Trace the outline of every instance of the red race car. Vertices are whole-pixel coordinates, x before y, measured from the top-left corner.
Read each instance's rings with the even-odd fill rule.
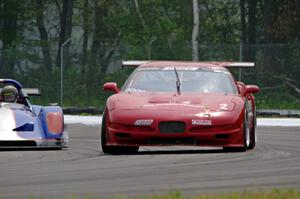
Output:
[[[113,82],[108,82],[103,85],[104,90],[116,93],[108,98],[103,116],[101,137],[102,151],[109,154],[121,154],[136,153],[140,146],[158,146],[181,145],[204,146],[214,146],[221,147],[225,150],[245,151],[254,148],[256,143],[256,111],[253,93],[259,92],[259,87],[255,85],[249,85],[236,81],[226,67],[254,67],[254,63],[246,62],[198,62],[176,61],[124,61],[122,66],[133,66],[137,67],[127,80],[121,89]]]

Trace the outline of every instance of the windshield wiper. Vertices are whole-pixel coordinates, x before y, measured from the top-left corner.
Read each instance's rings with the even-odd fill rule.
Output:
[[[177,92],[179,96],[181,93],[181,84],[178,73],[176,69],[176,67],[174,67],[174,69],[176,77],[176,82]]]

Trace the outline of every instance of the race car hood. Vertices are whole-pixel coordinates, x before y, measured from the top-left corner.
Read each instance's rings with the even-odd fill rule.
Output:
[[[1,132],[16,131],[33,131],[34,127],[34,116],[32,112],[24,107],[23,105],[17,104],[1,103],[0,106],[0,117],[1,115],[0,121],[0,134],[2,133]]]
[[[109,108],[119,110],[152,110],[150,109],[157,110],[184,111],[189,111],[193,110],[198,111],[226,111],[230,112],[234,110],[236,104],[240,102],[240,97],[230,94],[211,94],[205,93],[201,94],[187,93],[183,93],[180,95],[173,93],[120,93],[113,96],[109,99]]]

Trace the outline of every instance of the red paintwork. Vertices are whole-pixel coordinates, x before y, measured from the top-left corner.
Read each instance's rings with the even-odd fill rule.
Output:
[[[251,129],[255,128],[255,104],[253,95],[250,93],[246,93],[246,90],[253,92],[258,92],[258,86],[245,87],[244,83],[239,83],[239,86],[235,85],[240,92],[238,95],[232,94],[224,95],[226,94],[184,93],[180,95],[176,93],[157,93],[153,92],[135,93],[119,92],[115,89],[116,94],[109,97],[106,104],[106,117],[107,145],[116,146],[139,146],[154,145],[148,142],[150,138],[160,139],[185,138],[195,138],[195,143],[188,143],[188,145],[211,146],[243,147],[243,127],[245,103],[248,99],[252,105],[252,114],[250,114],[249,123]],[[168,66],[177,67],[211,67],[226,71],[228,70],[220,65],[219,61],[217,65],[212,62],[182,62],[158,61],[144,64],[138,67],[164,67]],[[186,124],[185,133],[161,133],[158,128],[158,123],[162,121],[182,121]],[[212,122],[211,126],[201,125],[192,125],[192,119],[208,119],[208,115]],[[139,119],[153,119],[151,126],[136,126],[135,121]],[[228,104],[227,110],[222,110],[220,104]],[[106,89],[110,86],[106,84]]]

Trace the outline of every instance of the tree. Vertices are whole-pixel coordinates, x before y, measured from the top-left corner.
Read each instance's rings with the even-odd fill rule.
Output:
[[[192,41],[192,60],[194,61],[198,61],[199,59],[198,44],[199,26],[199,11],[198,0],[193,0],[193,24]]]
[[[265,70],[270,71],[268,72],[274,71],[273,58],[272,47],[271,45],[273,40],[272,29],[272,18],[273,20],[272,11],[272,6],[273,0],[265,0],[264,3],[264,45],[265,43],[264,52],[264,66]],[[273,71],[272,69],[273,66]]]
[[[241,35],[242,55],[242,60],[249,61],[255,61],[255,56],[256,52],[255,48],[256,40],[256,10],[257,0],[240,0],[240,4],[241,30]]]
[[[105,75],[113,57],[115,56],[118,51],[120,44],[122,34],[122,30],[119,28],[118,24],[113,21],[115,13],[119,13],[120,6],[118,1],[106,0],[101,1],[95,0],[93,5],[94,13],[94,19],[93,30],[94,28],[91,50],[92,57],[90,58],[93,66],[97,75]]]
[[[242,58],[241,62],[244,58],[244,56],[246,49],[245,51],[246,47],[245,49],[245,44],[247,44],[247,29],[246,22],[245,5],[245,0],[240,0],[240,11],[241,15],[240,13],[241,23],[241,40],[240,44],[242,48],[241,49],[242,53],[241,51],[241,60]]]
[[[52,67],[52,62],[49,42],[49,38],[48,34],[44,21],[44,13],[43,15],[44,10],[45,0],[36,0],[35,4],[36,20],[37,27],[39,31],[40,37],[40,45],[42,49],[43,59],[44,66],[47,71],[51,71]]]
[[[89,26],[89,10],[90,10],[89,6],[89,2],[88,0],[84,0],[84,4],[82,9],[83,27],[83,32],[84,30],[83,37],[82,50],[83,52],[82,63],[84,67],[87,63],[88,44]]]
[[[300,42],[300,0],[295,0],[296,2],[296,10],[297,16],[298,26],[297,24],[298,30],[297,29],[298,32],[298,42]]]
[[[60,29],[59,38],[58,49],[56,59],[56,66],[60,66],[60,62],[61,52],[60,50],[62,45],[67,39],[71,38],[72,27],[73,7],[73,0],[63,0],[62,10],[60,11],[59,10],[60,15]],[[66,58],[68,64],[69,58],[69,49],[70,43],[71,42],[67,43],[64,49],[66,53],[64,55]],[[58,7],[58,11],[59,9],[60,10],[59,3],[57,3]]]
[[[14,72],[14,68],[16,60],[16,56],[15,52],[17,44],[18,28],[17,22],[18,20],[18,15],[20,11],[20,7],[19,2],[18,0],[5,0],[1,3],[2,5],[2,13],[1,11],[2,17],[2,25],[3,23],[2,32],[2,49],[0,65],[0,72],[8,77],[12,77]]]
[[[134,0],[134,2],[136,10],[137,13],[142,25],[145,30],[149,29],[148,28],[145,22],[141,12],[139,6],[138,0]]]
[[[257,4],[257,0],[248,0],[248,8],[249,6],[248,15],[248,24],[247,35],[248,41],[247,54],[246,61],[255,61],[256,51],[256,46],[255,48],[256,40],[256,27],[257,29],[256,22],[256,16]]]

